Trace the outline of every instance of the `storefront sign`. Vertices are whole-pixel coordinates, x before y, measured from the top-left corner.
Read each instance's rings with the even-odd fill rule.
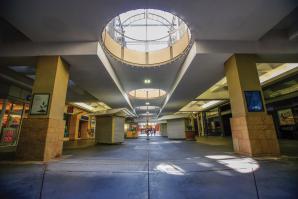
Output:
[[[284,110],[280,110],[276,113],[278,113],[279,123],[281,126],[288,125],[295,125],[295,123],[292,111],[291,109],[282,109]]]

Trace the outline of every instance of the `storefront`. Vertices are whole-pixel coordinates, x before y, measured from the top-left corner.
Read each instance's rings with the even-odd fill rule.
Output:
[[[298,97],[294,98],[276,102],[273,102],[269,104],[267,104],[267,109],[269,114],[271,114],[274,120],[275,125],[277,133],[279,138],[292,139],[298,139]]]
[[[0,120],[1,122],[0,127],[1,131],[0,138],[1,136],[0,142],[0,146],[3,150],[3,147],[7,147],[16,146],[17,144],[23,118],[27,118],[29,110],[29,105],[28,103],[10,99],[0,99]]]
[[[219,136],[223,135],[223,131],[221,123],[221,118],[219,114],[219,110],[220,109],[216,108],[214,109],[213,109],[206,111],[207,134],[209,136]]]
[[[31,92],[29,90],[25,89],[12,85],[5,81],[1,81],[0,102],[0,152],[14,151],[17,145],[20,132],[23,118],[27,118],[29,111],[29,100]]]
[[[64,139],[65,141],[69,140],[86,139],[90,139],[94,138],[95,134],[95,117],[90,115],[87,111],[71,105],[66,105],[65,110],[64,116],[65,124]]]

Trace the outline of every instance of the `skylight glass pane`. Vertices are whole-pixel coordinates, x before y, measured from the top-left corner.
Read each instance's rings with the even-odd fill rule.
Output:
[[[179,39],[183,33],[187,31],[187,27],[179,18],[175,16],[170,13],[158,10],[150,9],[138,9],[121,14],[110,22],[108,31],[114,39],[122,45],[130,49],[147,52],[152,51],[159,50],[171,46],[175,41]]]

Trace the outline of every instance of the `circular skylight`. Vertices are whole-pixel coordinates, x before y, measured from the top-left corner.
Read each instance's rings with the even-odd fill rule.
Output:
[[[159,109],[159,107],[157,106],[140,106],[136,107],[136,109],[143,110],[152,110]]]
[[[139,115],[143,116],[153,116],[155,114],[151,113],[143,113]]]
[[[165,94],[166,96],[166,91],[165,91],[161,89],[145,88],[143,89],[138,89],[130,91],[129,94],[130,96],[140,99],[152,99],[164,96]]]
[[[102,37],[104,45],[109,52],[118,58],[126,62],[137,65],[154,65],[164,63],[177,57],[184,52],[188,45],[190,40],[190,32],[188,27],[184,21],[178,17],[168,12],[154,9],[139,9],[133,10],[121,14],[117,16],[108,23],[103,32]],[[149,52],[158,52],[158,55],[151,53]]]

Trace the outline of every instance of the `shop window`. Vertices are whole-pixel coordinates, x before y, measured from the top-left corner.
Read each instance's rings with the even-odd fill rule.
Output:
[[[1,132],[0,137],[0,146],[15,146],[17,143],[22,120],[23,116],[26,117],[26,114],[28,114],[29,107],[28,105],[23,103],[24,102],[15,102],[5,99],[1,99],[0,102],[0,122],[1,120],[0,128]]]

